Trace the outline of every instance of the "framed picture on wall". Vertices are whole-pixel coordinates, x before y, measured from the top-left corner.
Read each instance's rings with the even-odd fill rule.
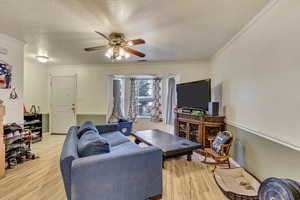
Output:
[[[0,89],[9,89],[11,88],[12,78],[12,65],[9,64],[2,60],[0,60]]]

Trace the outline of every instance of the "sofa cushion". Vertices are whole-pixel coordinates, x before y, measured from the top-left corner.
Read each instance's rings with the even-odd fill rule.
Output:
[[[98,130],[97,129],[91,121],[86,121],[85,123],[81,125],[77,133],[78,138],[82,138],[80,137],[86,132],[90,130],[94,130],[95,131],[99,134]]]
[[[138,145],[130,141],[126,141],[128,142],[125,142],[121,144],[115,146],[111,148],[111,152],[116,153],[120,152],[123,153],[128,153],[134,151],[138,150],[136,149],[140,149],[143,148]]]
[[[101,134],[112,132],[120,130],[119,129],[119,124],[117,123],[112,123],[108,124],[102,125],[97,125],[96,127],[100,135]]]
[[[128,120],[120,119],[119,122],[120,129],[119,129],[125,136],[129,136],[132,132],[132,128],[133,122],[130,120]]]
[[[113,131],[115,132],[105,133],[100,135],[105,138],[111,145],[112,147],[115,146],[122,144],[122,143],[130,141],[129,139],[120,132],[118,131]]]
[[[101,136],[94,130],[88,130],[82,135],[78,142],[77,149],[79,157],[83,157],[100,154],[110,152],[110,148],[111,148],[109,143],[105,138]]]

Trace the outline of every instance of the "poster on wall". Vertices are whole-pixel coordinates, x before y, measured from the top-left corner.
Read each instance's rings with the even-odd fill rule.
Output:
[[[11,89],[12,77],[12,65],[9,64],[2,60],[0,60],[0,89]]]

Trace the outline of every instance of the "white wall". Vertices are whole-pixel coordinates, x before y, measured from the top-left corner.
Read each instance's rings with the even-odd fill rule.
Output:
[[[25,67],[26,71],[25,75],[26,79],[25,84],[25,99],[26,105],[36,104],[40,105],[42,112],[49,112],[47,104],[48,104],[48,98],[46,95],[48,89],[45,84],[47,85],[46,74],[57,75],[69,75],[78,74],[78,94],[77,98],[78,112],[80,114],[106,114],[107,108],[107,79],[108,75],[115,74],[131,75],[136,74],[167,74],[171,73],[176,74],[179,76],[181,82],[185,82],[205,79],[210,77],[210,66],[208,62],[188,62],[190,63],[180,62],[177,63],[169,62],[163,63],[135,63],[125,64],[95,65],[83,65],[61,66],[38,66],[27,62]]]
[[[296,149],[300,151],[300,123],[299,119],[300,107],[300,94],[299,90],[300,80],[300,28],[299,24],[300,18],[300,0],[279,0],[277,4],[260,17],[247,31],[242,34],[213,59],[213,68],[212,72],[215,89],[214,93],[216,101],[222,99],[226,117],[228,123],[251,132]]]
[[[78,113],[90,113],[105,114],[107,110],[107,79],[108,75],[115,74],[129,75],[136,74],[162,74],[175,73],[179,75],[181,81],[184,82],[203,79],[209,77],[209,73],[210,71],[208,63],[181,63],[177,64],[173,63],[160,63],[148,64],[142,63],[144,64],[132,64],[102,65],[89,65],[67,66],[54,66],[49,69],[49,73],[53,75],[68,75],[72,74],[77,73],[78,77],[78,96],[77,101],[78,109]]]
[[[39,105],[42,113],[48,113],[48,105],[49,107],[48,98],[48,67],[47,65],[34,62],[25,61],[24,66],[24,105],[29,112],[31,105]]]
[[[24,52],[24,43],[15,39],[0,33],[0,47],[7,49],[7,55],[0,54],[0,59],[3,60],[13,66],[12,71],[12,88],[16,88],[16,91],[18,95],[18,99],[14,100],[9,100],[9,95],[12,89],[0,89],[0,99],[3,100],[6,107],[6,114],[5,118],[4,123],[13,123],[11,122],[23,123],[23,70],[24,64],[23,66]]]

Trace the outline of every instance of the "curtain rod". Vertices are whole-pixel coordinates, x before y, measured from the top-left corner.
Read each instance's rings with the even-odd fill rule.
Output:
[[[142,80],[156,80],[161,79],[159,80],[163,79],[160,77],[146,78],[141,78],[127,77],[114,77],[114,79],[127,79]]]
[[[176,74],[169,73],[167,74],[138,74],[134,75],[124,74],[125,75],[119,74],[111,74],[109,75],[115,78],[119,78],[121,79],[124,78],[122,79],[131,78],[140,79],[145,80],[146,79],[150,80],[148,79],[164,78],[176,77]]]

